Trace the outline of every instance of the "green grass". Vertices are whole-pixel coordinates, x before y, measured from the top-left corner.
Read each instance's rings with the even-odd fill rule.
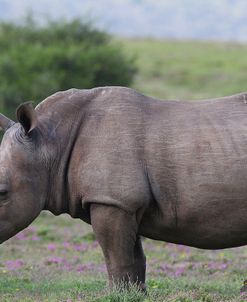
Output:
[[[30,227],[16,237],[9,240],[0,246],[0,302],[27,301],[68,302],[75,301],[120,302],[159,301],[182,302],[243,301],[247,299],[240,295],[240,289],[246,277],[247,247],[217,251],[208,251],[184,247],[145,239],[144,248],[147,258],[147,275],[148,295],[145,296],[134,288],[130,292],[115,290],[110,292],[107,288],[107,275],[101,250],[95,240],[91,227],[79,220],[72,219],[66,215],[56,217],[44,212]],[[136,54],[139,72],[132,87],[146,94],[163,99],[188,99],[205,98],[232,94],[247,90],[247,46],[242,45],[189,42],[175,42],[144,40],[123,40],[123,47],[127,52]]]
[[[164,99],[189,99],[206,98],[233,94],[247,90],[247,45],[224,43],[196,42],[190,41],[185,42],[177,41],[161,41],[148,39],[144,40],[126,40],[122,43],[124,49],[132,54],[136,55],[139,72],[134,82],[133,87],[142,92],[151,96]]]
[[[117,290],[109,291],[107,287],[107,275],[101,250],[94,238],[91,227],[78,220],[73,220],[67,215],[56,217],[45,211],[30,227],[17,236],[4,243],[0,250],[0,301],[6,302],[19,301],[69,301],[125,302],[154,301],[209,301],[245,301],[240,294],[240,289],[246,276],[247,247],[217,251],[208,251],[191,248],[145,239],[143,240],[144,248],[147,258],[147,275],[148,295],[145,296],[134,288],[130,292]],[[50,232],[45,232],[46,227]]]

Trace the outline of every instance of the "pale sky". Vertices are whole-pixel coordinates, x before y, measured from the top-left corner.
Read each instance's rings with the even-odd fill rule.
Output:
[[[29,0],[0,0],[0,19],[11,20],[20,20],[26,15],[28,11],[33,11],[34,15],[42,19],[50,18],[54,19],[82,17],[94,20],[98,26],[101,26],[112,33],[127,36],[143,36],[181,38],[193,38],[247,41],[247,25],[246,20],[247,4],[247,0],[143,0],[48,0],[41,0],[37,1]]]

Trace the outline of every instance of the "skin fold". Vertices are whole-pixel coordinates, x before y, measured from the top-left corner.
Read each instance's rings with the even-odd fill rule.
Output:
[[[57,215],[65,213],[91,224],[105,256],[110,285],[136,283],[145,291],[145,256],[142,248],[140,236],[206,249],[220,249],[247,245],[247,165],[247,106],[245,93],[228,97],[193,102],[173,101],[163,101],[144,96],[131,89],[120,87],[104,87],[88,90],[72,89],[54,94],[42,102],[34,109],[30,103],[24,103],[18,107],[16,113],[17,123],[0,114],[0,126],[5,131],[0,150],[0,244],[30,224],[42,210],[48,210]]]

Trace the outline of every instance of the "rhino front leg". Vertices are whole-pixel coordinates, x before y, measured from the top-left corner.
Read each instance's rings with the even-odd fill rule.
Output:
[[[102,248],[105,258],[109,277],[110,287],[114,284],[118,286],[123,284],[128,287],[131,284],[135,284],[145,291],[145,282],[146,260],[143,251],[140,238],[137,234],[138,226],[136,219],[136,215],[127,213],[121,209],[111,206],[92,204],[90,208],[91,219],[91,223],[97,239]]]

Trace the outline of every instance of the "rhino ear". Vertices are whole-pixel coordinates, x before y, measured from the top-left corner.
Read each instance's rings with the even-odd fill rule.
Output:
[[[14,121],[11,120],[2,114],[0,114],[0,129],[4,130],[5,131],[9,128],[14,124]]]
[[[37,116],[35,111],[33,107],[31,102],[27,102],[22,104],[17,108],[16,112],[16,116],[18,121],[22,126],[24,129],[26,134],[29,134],[37,125]]]

